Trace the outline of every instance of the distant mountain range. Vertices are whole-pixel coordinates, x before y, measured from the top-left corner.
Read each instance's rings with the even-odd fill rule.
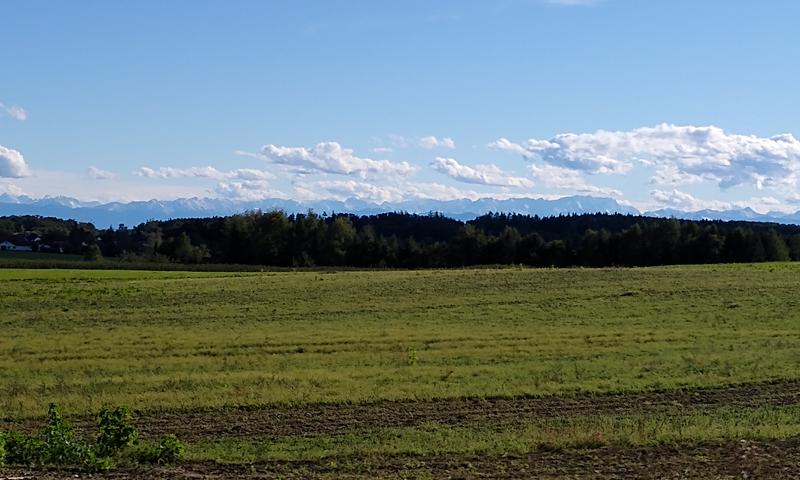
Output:
[[[690,212],[673,209],[663,209],[652,211],[644,212],[643,215],[658,217],[671,217],[690,220],[707,220],[705,219],[728,221],[742,221],[761,222],[800,225],[800,211],[789,213],[777,212],[773,211],[762,214],[755,211],[748,207],[747,208],[726,210],[721,211],[708,209]]]
[[[245,201],[220,198],[188,198],[164,201],[160,200],[103,203],[99,202],[84,202],[68,197],[53,197],[35,198],[2,194],[0,198],[0,215],[41,215],[90,222],[101,228],[122,223],[131,226],[150,220],[164,220],[174,218],[225,216],[250,210],[265,210],[280,209],[288,213],[302,213],[312,210],[318,213],[350,213],[360,215],[368,215],[398,211],[421,214],[436,212],[461,220],[468,220],[490,212],[499,212],[546,216],[575,213],[615,213],[669,217],[697,220],[705,219],[771,222],[789,224],[800,224],[800,211],[790,214],[775,212],[761,214],[748,208],[722,211],[706,210],[692,212],[670,209],[642,212],[632,207],[620,204],[612,198],[585,196],[571,196],[553,200],[528,198],[521,198],[501,200],[489,198],[474,200],[412,200],[395,203],[377,204],[357,199],[301,202],[281,199],[267,199],[256,201]]]

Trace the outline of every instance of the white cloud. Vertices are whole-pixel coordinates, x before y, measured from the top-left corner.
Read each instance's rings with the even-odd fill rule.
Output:
[[[701,183],[707,180],[714,181],[714,177],[710,178],[706,176],[693,174],[682,171],[675,165],[663,165],[655,169],[655,175],[650,180],[651,184],[659,185],[676,186]]]
[[[668,191],[660,190],[654,190],[651,192],[651,196],[659,205],[695,211],[705,208],[712,208],[709,202],[702,202],[690,194],[676,189]]]
[[[389,134],[386,142],[392,147],[396,149],[404,149],[412,147],[417,147],[425,149],[434,149],[438,148],[447,149],[455,149],[456,145],[454,139],[447,137],[439,137],[431,135],[420,137],[408,137],[397,134]],[[380,137],[376,137],[372,140],[379,144],[385,143]],[[382,147],[378,147],[372,151],[378,151]]]
[[[786,196],[785,201],[789,204],[795,205],[799,205],[800,203],[800,193],[794,192]]]
[[[13,105],[8,106],[0,102],[0,116],[5,115],[17,120],[21,121],[25,121],[27,118],[27,112],[21,107]]]
[[[609,154],[607,146],[603,140],[596,140],[591,136],[605,133],[604,131],[597,134],[561,134],[550,140],[541,140],[531,139],[523,144],[514,143],[504,137],[488,145],[492,149],[507,151],[520,154],[527,159],[538,159],[553,165],[584,171],[595,174],[621,174],[629,172],[633,166],[631,161],[612,158]]]
[[[464,199],[470,199],[474,200],[486,196],[471,190],[465,190],[438,183],[430,183],[406,182],[390,185],[383,184],[379,185],[367,182],[348,179],[349,180],[322,180],[310,182],[302,181],[295,182],[295,193],[294,198],[301,200],[319,200],[328,199],[345,200],[353,198],[380,204],[388,202],[393,203],[417,199],[449,200]]]
[[[213,189],[213,193],[221,196],[239,200],[258,200],[266,198],[276,198],[283,195],[270,189],[270,180],[276,178],[272,173],[262,170],[245,168],[223,171],[211,166],[184,168],[162,167],[157,169],[143,167],[133,173],[138,176],[148,178],[166,179],[185,178],[195,178],[210,179],[219,181]]]
[[[413,183],[406,186],[405,190],[410,198],[421,199],[444,200],[454,200],[467,199],[476,200],[480,198],[484,198],[492,195],[469,190],[460,189],[453,186],[432,182],[426,183]]]
[[[388,134],[389,141],[393,147],[398,148],[408,148],[412,142],[403,135],[395,134]]]
[[[756,211],[763,213],[773,210],[786,210],[786,208],[780,200],[776,198],[767,196],[761,197],[755,197],[745,200],[727,201],[700,199],[688,193],[675,189],[667,191],[661,190],[653,190],[650,197],[661,207],[667,207],[685,211],[692,212],[706,209],[720,211],[736,209],[751,208]]]
[[[722,189],[749,183],[759,188],[770,187],[794,187],[800,175],[800,142],[789,134],[766,137],[730,134],[715,126],[681,126],[663,124],[653,127],[644,127],[629,131],[599,131],[587,134],[565,133],[546,140],[531,139],[521,145],[502,138],[488,147],[518,153],[529,159],[538,159],[549,164],[596,174],[623,174],[631,170],[635,164],[655,167],[659,173],[652,180],[656,182],[673,183],[685,179],[694,180],[698,178],[715,181]]]
[[[89,178],[85,171],[76,172],[43,170],[38,169],[33,171],[31,176],[14,181],[26,194],[35,197],[43,197],[49,195],[59,195],[72,197],[84,201],[100,201],[104,202],[119,201],[137,201],[153,199],[166,200],[180,198],[203,197],[208,195],[208,185],[184,185],[167,182],[159,182],[147,181],[141,178],[120,175],[115,178],[101,181]]]
[[[17,197],[17,196],[21,196],[25,194],[22,188],[12,183],[7,182],[3,181],[4,182],[0,182],[0,194],[5,194]]]
[[[397,202],[405,199],[404,191],[392,186],[379,186],[369,183],[352,180],[321,180],[310,182],[300,181],[295,183],[295,192],[298,197],[304,200],[316,200],[329,199],[344,200],[353,198],[378,203]]]
[[[508,175],[495,165],[479,165],[475,167],[460,164],[457,160],[450,158],[438,157],[430,164],[435,170],[461,182],[485,185],[501,186],[506,187],[531,188],[535,184],[530,179]]]
[[[218,180],[234,180],[257,181],[263,181],[274,178],[272,174],[263,170],[251,169],[238,169],[227,171],[221,171],[211,166],[203,166],[199,167],[180,168],[166,167],[162,167],[155,169],[148,167],[142,167],[132,173],[140,177],[165,179],[174,178],[206,178]]]
[[[30,176],[30,171],[26,162],[22,154],[16,150],[10,149],[0,145],[0,177],[15,178],[20,178]]]
[[[354,155],[353,150],[344,148],[336,142],[323,142],[310,149],[302,147],[289,147],[270,145],[264,146],[261,151],[263,158],[273,163],[291,166],[298,169],[310,172],[320,172],[344,175],[357,175],[363,179],[370,173],[409,175],[418,169],[405,161],[397,163],[386,160],[375,160]]]
[[[242,180],[240,181],[227,181],[218,183],[215,189],[216,193],[226,197],[243,200],[258,200],[268,198],[283,198],[286,196],[279,192],[271,190],[269,182],[262,180]]]
[[[88,177],[98,180],[107,180],[115,178],[116,174],[112,172],[100,169],[94,166],[90,166],[87,171]]]
[[[533,176],[536,182],[548,187],[558,189],[575,191],[579,193],[597,194],[621,197],[622,193],[619,190],[588,184],[580,171],[546,164],[544,165],[530,165],[529,170]]]
[[[451,149],[457,148],[453,139],[448,137],[438,138],[434,136],[427,136],[420,139],[418,145],[423,148],[428,149],[440,148]]]

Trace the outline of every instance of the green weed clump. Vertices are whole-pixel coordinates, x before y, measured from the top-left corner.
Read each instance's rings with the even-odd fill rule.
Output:
[[[96,448],[99,455],[106,456],[112,456],[121,450],[136,445],[138,438],[138,431],[132,424],[130,410],[123,406],[112,409],[104,408],[99,412],[97,419],[97,424],[99,432],[96,443]]]
[[[18,465],[32,467],[48,467],[67,468],[92,472],[109,470],[118,465],[171,464],[181,459],[185,451],[185,446],[173,435],[166,435],[154,442],[139,442],[138,431],[132,423],[131,415],[128,407],[105,408],[100,411],[97,417],[98,434],[95,444],[88,443],[77,434],[71,424],[64,420],[60,410],[55,404],[50,404],[45,425],[38,435],[31,435],[15,432],[0,433],[0,465]]]
[[[134,451],[137,463],[146,464],[170,465],[175,463],[183,457],[186,449],[184,444],[178,440],[176,436],[171,434],[167,434],[159,438],[156,442],[141,444]]]
[[[4,435],[5,451],[4,463],[19,465],[38,466],[59,466],[72,467],[84,470],[94,471],[107,469],[110,465],[110,459],[98,456],[92,446],[82,441],[78,436],[71,425],[63,419],[60,411],[56,405],[51,404],[48,411],[46,424],[38,436],[32,436],[14,432],[10,432]]]

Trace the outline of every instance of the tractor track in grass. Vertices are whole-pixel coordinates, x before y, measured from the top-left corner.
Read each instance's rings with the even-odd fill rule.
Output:
[[[724,407],[756,408],[762,406],[780,406],[800,404],[800,380],[740,385],[729,387],[643,393],[532,397],[526,398],[451,399],[429,401],[390,401],[362,404],[323,404],[294,406],[230,408],[207,410],[173,411],[139,416],[135,421],[145,436],[173,433],[188,442],[218,438],[268,437],[311,434],[327,434],[331,435],[384,428],[414,427],[426,424],[435,424],[453,426],[470,426],[481,425],[489,427],[523,423],[528,420],[593,415],[615,415],[695,409],[712,409]]]
[[[183,478],[187,479],[270,478],[295,479],[412,478],[475,479],[487,478],[500,479],[534,478],[551,479],[748,479],[753,478],[800,479],[800,437],[786,440],[754,441],[734,441],[693,445],[665,445],[646,447],[630,447],[608,446],[592,449],[552,451],[538,451],[522,455],[484,456],[466,455],[444,455],[428,456],[396,455],[360,458],[340,458],[317,461],[286,461],[260,462],[244,465],[222,464],[210,462],[188,462],[172,467],[114,471],[100,474],[80,474],[62,471],[32,471],[21,469],[0,470],[0,478],[37,479],[95,478],[120,480],[141,479]]]
[[[800,404],[800,380],[783,380],[722,387],[620,394],[584,394],[520,398],[450,399],[427,401],[386,401],[362,404],[316,404],[289,406],[235,407],[136,413],[134,420],[144,438],[172,432],[187,443],[230,438],[263,438],[294,435],[325,434],[331,435],[385,428],[414,427],[427,424],[454,426],[483,426],[489,428],[524,423],[529,420],[597,415],[618,415],[665,412],[681,413],[706,409],[775,407]],[[8,420],[0,422],[0,430],[16,429],[24,431],[35,431],[39,422],[31,420],[20,422]],[[79,429],[87,431],[94,428],[93,418],[84,417],[72,419]]]

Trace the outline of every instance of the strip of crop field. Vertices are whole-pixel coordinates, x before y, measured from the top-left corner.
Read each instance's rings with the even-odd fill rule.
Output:
[[[136,416],[136,424],[144,438],[154,438],[173,432],[186,441],[201,442],[210,439],[246,439],[270,437],[287,437],[312,434],[340,435],[382,429],[412,428],[429,425],[456,427],[490,426],[494,429],[555,419],[595,416],[617,417],[707,414],[728,409],[747,411],[800,405],[800,381],[777,381],[724,387],[621,394],[579,394],[563,396],[508,398],[464,398],[429,401],[384,401],[360,404],[325,404],[250,406],[204,409],[140,412]],[[0,428],[33,432],[39,423],[36,419],[0,422]],[[79,429],[88,433],[95,429],[95,418],[78,416],[71,419]]]
[[[404,454],[427,455],[483,455],[522,454],[551,449],[597,448],[606,445],[629,446],[648,446],[670,444],[689,444],[706,441],[787,439],[800,435],[800,406],[778,408],[742,409],[725,408],[701,412],[681,413],[639,414],[619,416],[597,415],[544,418],[504,425],[490,423],[459,427],[445,426],[433,423],[411,428],[389,428],[337,434],[308,434],[250,439],[204,441],[190,446],[190,459],[202,461],[218,460],[235,463],[278,460],[302,461],[351,456],[380,456]]]
[[[800,264],[591,270],[541,270],[531,269],[356,272],[218,273],[0,270],[0,372],[0,410],[6,418],[40,417],[44,403],[55,401],[74,414],[87,413],[108,404],[126,404],[139,411],[151,411],[249,405],[341,403],[474,397],[507,397],[585,392],[632,392],[800,378],[800,313]]]
[[[726,410],[707,415],[692,415],[684,417],[610,417],[565,419],[500,430],[430,426],[413,429],[392,429],[333,436],[315,435],[247,441],[208,442],[190,446],[190,460],[174,467],[142,470],[124,470],[103,474],[102,478],[393,478],[687,478],[795,478],[800,464],[800,441],[798,437],[776,438],[798,428],[797,406],[789,410],[753,412]],[[16,468],[3,470],[2,474],[22,478],[65,478],[65,472],[28,471]],[[735,440],[709,441],[709,428],[712,437],[731,437]],[[781,428],[787,420],[792,426]],[[764,435],[767,439],[751,440]]]

